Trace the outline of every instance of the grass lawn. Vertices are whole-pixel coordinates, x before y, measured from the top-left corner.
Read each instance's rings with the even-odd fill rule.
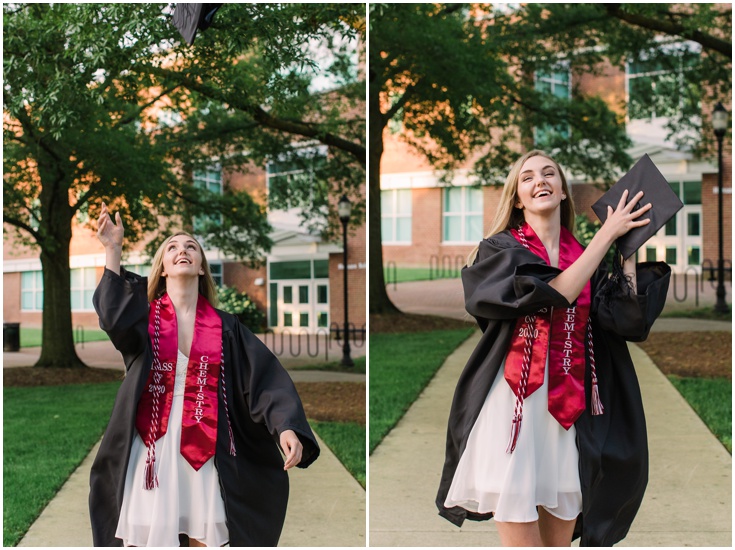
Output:
[[[366,484],[366,461],[365,448],[366,426],[352,422],[348,423],[340,422],[324,422],[312,421],[310,423],[319,436],[356,480],[365,488]]]
[[[430,268],[405,268],[397,267],[395,275],[395,282],[405,282],[431,280],[432,274]],[[460,273],[452,267],[444,270],[440,267],[433,270],[433,279],[452,278],[458,278]],[[386,284],[392,284],[394,281],[394,276],[393,269],[384,269],[384,276]]]
[[[698,308],[679,309],[673,308],[662,312],[660,316],[662,318],[685,318],[724,321],[729,322],[733,321],[731,312],[726,313],[726,314],[715,312],[713,307],[702,307]]]
[[[371,363],[370,368],[369,415],[370,421],[369,446],[370,454],[403,415],[425,387],[449,354],[473,332],[474,328],[466,329],[394,334],[376,333],[370,335],[370,349]]]
[[[101,436],[108,421],[119,382],[100,384],[35,387],[4,387],[3,486],[3,546],[15,546],[46,505],[53,497]]]
[[[301,365],[293,367],[289,367],[289,370],[311,370],[337,372],[345,373],[366,374],[366,356],[360,357],[353,357],[354,367],[343,367],[338,361],[316,364]]]
[[[668,378],[700,417],[716,437],[720,440],[730,453],[732,453],[732,381],[726,378],[701,378],[681,377],[669,374]]]
[[[30,347],[36,347],[41,346],[42,330],[41,328],[26,328],[22,326],[20,328],[20,344],[21,348]],[[83,342],[104,341],[109,339],[106,333],[100,329],[86,328],[85,326],[83,333]],[[74,339],[75,343],[79,343],[81,340],[81,336],[76,329],[74,332]]]

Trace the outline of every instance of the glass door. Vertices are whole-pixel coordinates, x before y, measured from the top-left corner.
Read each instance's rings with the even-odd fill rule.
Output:
[[[289,279],[271,282],[271,315],[270,324],[278,329],[298,333],[305,329],[311,334],[320,328],[329,328],[329,285],[328,280]],[[276,308],[272,308],[274,298],[276,304]]]

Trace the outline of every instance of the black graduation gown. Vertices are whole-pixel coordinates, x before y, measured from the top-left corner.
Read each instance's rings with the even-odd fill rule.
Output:
[[[587,409],[575,424],[580,459],[579,468],[584,509],[576,522],[575,537],[582,536],[580,546],[611,546],[625,537],[641,503],[648,479],[648,453],[645,421],[639,385],[625,340],[643,341],[664,305],[670,277],[670,268],[664,262],[637,264],[637,295],[630,292],[625,282],[619,283],[608,277],[603,265],[592,278],[592,303],[591,312],[596,370],[604,415],[590,415],[591,378],[588,357],[585,380]],[[548,284],[561,270],[548,265],[540,258],[522,246],[507,230],[481,242],[475,264],[462,270],[462,277],[467,311],[476,318],[483,334],[459,379],[450,412],[446,448],[446,457],[436,502],[440,515],[460,527],[465,519],[488,520],[493,515],[474,513],[459,507],[445,508],[444,503],[460,458],[492,384],[504,360],[517,318],[537,311],[543,307],[571,307],[566,299]]]
[[[283,469],[284,462],[277,446],[280,432],[291,429],[297,434],[303,446],[302,460],[298,467],[305,468],[319,456],[319,447],[307,422],[300,399],[288,374],[264,344],[233,315],[218,310],[222,323],[227,399],[236,450],[235,458],[229,454],[229,435],[221,384],[218,392],[219,398],[216,451],[214,457],[225,507],[230,546],[276,546],[284,523],[288,496],[288,475]],[[89,504],[94,546],[122,546],[122,541],[115,538],[132,442],[136,432],[135,421],[137,406],[152,364],[152,350],[148,333],[147,279],[121,269],[121,276],[106,269],[92,301],[100,319],[100,325],[123,356],[126,368],[126,375],[117,394],[110,420],[91,470]]]

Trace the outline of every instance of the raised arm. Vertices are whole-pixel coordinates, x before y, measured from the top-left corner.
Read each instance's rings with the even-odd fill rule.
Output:
[[[650,223],[650,219],[637,220],[640,216],[652,207],[650,203],[633,212],[633,208],[643,196],[642,191],[635,195],[631,201],[626,203],[629,191],[625,190],[616,209],[608,206],[608,216],[605,222],[580,257],[570,266],[548,284],[568,299],[570,303],[575,301],[602,261],[605,255],[617,238],[625,234],[632,229],[646,225]],[[635,261],[627,260],[624,266],[624,272],[635,274]]]
[[[115,223],[113,223],[106,205],[103,201],[100,216],[98,222],[98,229],[97,234],[98,238],[105,248],[106,258],[106,268],[117,274],[120,273],[122,250],[122,246],[124,234],[124,227],[118,211],[115,216]]]

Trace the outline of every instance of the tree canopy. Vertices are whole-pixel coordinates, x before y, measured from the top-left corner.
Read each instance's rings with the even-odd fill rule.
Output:
[[[535,76],[563,71],[576,75],[601,73],[606,64],[624,69],[626,63],[640,63],[652,69],[653,91],[634,109],[667,109],[669,140],[700,155],[711,146],[711,132],[703,131],[703,107],[731,96],[731,12],[728,6],[710,4],[371,4],[369,65],[370,145],[370,206],[371,312],[387,312],[393,309],[384,291],[380,229],[380,161],[387,124],[400,127],[396,137],[424,156],[450,182],[452,170],[469,163],[478,184],[501,184],[512,162],[522,151],[534,146],[547,150],[565,167],[596,182],[611,182],[615,175],[630,167],[631,161],[626,150],[632,145],[625,129],[625,105],[609,105],[601,97],[585,94],[575,85],[569,95],[557,96],[536,86]]]
[[[273,189],[268,198],[273,207],[304,206],[304,219],[326,235],[336,224],[334,195],[347,194],[357,205],[357,224],[365,210],[360,185],[364,179],[365,152],[364,81],[358,61],[366,27],[363,4],[224,4],[210,28],[188,46],[171,23],[171,7],[164,4],[4,4],[4,229],[15,230],[23,242],[40,248],[44,277],[44,327],[44,350],[53,347],[47,337],[71,342],[68,257],[72,221],[93,226],[102,200],[123,214],[128,244],[155,236],[148,249],[153,249],[172,227],[186,226],[198,219],[197,232],[206,243],[233,257],[257,260],[271,245],[264,203],[244,191],[225,190],[221,195],[190,185],[193,173],[213,166],[243,170],[269,162],[289,162],[308,174],[306,185]]]

